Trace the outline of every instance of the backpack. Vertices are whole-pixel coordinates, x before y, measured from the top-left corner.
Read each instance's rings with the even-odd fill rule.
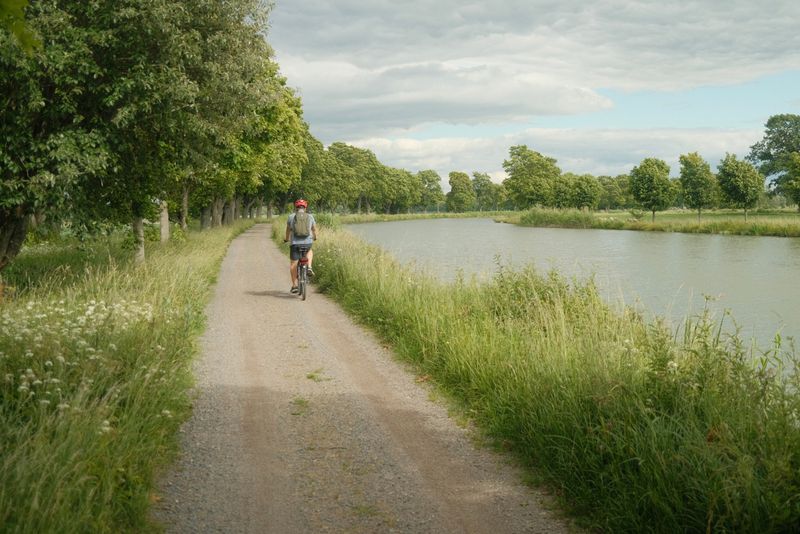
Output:
[[[304,238],[309,236],[311,231],[310,225],[309,214],[304,211],[299,211],[294,215],[292,230],[294,236],[300,238]]]

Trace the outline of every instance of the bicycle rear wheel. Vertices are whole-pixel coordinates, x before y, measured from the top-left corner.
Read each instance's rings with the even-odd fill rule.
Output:
[[[301,266],[299,281],[299,292],[302,300],[305,301],[307,297],[307,288],[308,284],[307,269],[307,265]]]

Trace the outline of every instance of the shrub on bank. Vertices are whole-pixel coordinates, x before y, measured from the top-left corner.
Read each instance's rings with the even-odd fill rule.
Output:
[[[154,470],[168,461],[175,448],[177,427],[188,413],[189,363],[195,352],[195,340],[202,327],[204,306],[213,280],[231,237],[245,228],[248,224],[190,235],[184,242],[154,247],[145,266],[139,267],[114,262],[110,256],[83,263],[70,255],[70,262],[87,268],[79,272],[58,270],[29,281],[20,297],[0,304],[0,524],[6,532],[97,532],[140,531],[147,527],[146,511],[150,501]],[[47,262],[59,263],[56,257]]]
[[[443,284],[397,265],[387,254],[343,232],[327,232],[316,246],[317,283],[362,321],[376,329],[396,350],[463,402],[484,428],[507,444],[561,494],[570,507],[592,527],[613,532],[671,532],[682,531],[789,532],[800,522],[800,375],[780,362],[793,361],[794,353],[777,347],[758,364],[739,339],[722,336],[718,327],[707,315],[687,320],[678,336],[658,323],[648,323],[633,311],[617,312],[601,300],[592,284],[571,284],[555,273],[544,276],[529,269],[518,272],[501,270],[490,284],[465,283]]]

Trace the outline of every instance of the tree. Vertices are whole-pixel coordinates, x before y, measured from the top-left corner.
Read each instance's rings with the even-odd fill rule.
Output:
[[[574,206],[575,186],[576,176],[572,173],[564,173],[554,181],[550,203],[553,207],[561,209],[566,209]]]
[[[296,196],[306,198],[313,205],[317,206],[316,211],[321,211],[327,208],[332,211],[348,205],[352,199],[358,196],[355,173],[350,167],[337,158],[306,130],[304,137],[304,145],[307,158],[307,163],[303,166],[300,178],[297,182],[291,185],[290,189]]]
[[[787,175],[784,185],[785,194],[796,204],[800,212],[800,152],[792,152],[788,157]]]
[[[355,207],[358,212],[365,210],[369,213],[372,209],[373,199],[381,195],[379,179],[382,180],[383,166],[377,159],[373,152],[367,149],[354,147],[341,142],[335,142],[327,149],[333,156],[352,170],[354,178],[354,186],[355,198],[349,200],[355,203]]]
[[[493,182],[488,174],[479,172],[473,172],[472,186],[476,196],[475,208],[480,211],[487,210],[497,210],[502,201],[502,185]]]
[[[78,2],[51,0],[32,3],[26,12],[30,29],[42,37],[43,46],[27,54],[10,43],[11,36],[0,29],[0,92],[6,99],[0,113],[0,246],[0,269],[18,252],[28,214],[41,211],[89,220],[105,219],[130,221],[137,241],[137,260],[144,259],[142,219],[152,211],[154,200],[165,200],[175,190],[175,182],[212,181],[215,188],[222,184],[212,171],[224,154],[237,149],[249,121],[276,93],[263,85],[271,73],[270,50],[263,38],[269,6],[257,0],[150,0],[146,2]]]
[[[609,176],[600,176],[598,180],[602,189],[598,203],[598,207],[604,210],[624,208],[626,202],[625,190],[624,192],[622,181]],[[627,190],[627,178],[626,176],[624,182],[625,186],[624,189]]]
[[[446,200],[441,185],[441,178],[437,172],[433,170],[419,171],[417,175],[421,182],[423,187],[420,203],[421,207],[426,210],[435,206],[437,213],[440,205]]]
[[[469,210],[475,204],[476,198],[469,176],[466,173],[454,171],[449,173],[449,183],[451,188],[446,197],[447,210],[453,212],[463,212]]]
[[[733,154],[727,154],[718,167],[718,177],[720,188],[724,198],[734,206],[744,209],[745,220],[747,220],[747,210],[755,206],[764,190],[764,178],[754,166],[746,161],[740,160]]]
[[[702,209],[714,206],[717,198],[717,182],[708,163],[695,151],[689,154],[680,156],[680,181],[683,191],[683,198],[685,205],[692,209],[697,209],[699,222]]]
[[[579,209],[587,209],[592,210],[596,208],[599,202],[602,191],[602,188],[597,178],[589,174],[585,174],[576,177],[574,182],[573,205]]]
[[[652,220],[655,221],[655,213],[669,207],[675,198],[676,190],[669,177],[669,166],[662,160],[655,158],[646,158],[638,166],[633,168],[629,176],[631,192],[635,200],[644,208],[652,212]]]
[[[503,167],[508,175],[507,179],[503,182],[509,197],[517,208],[525,209],[535,205],[550,205],[556,180],[560,176],[561,172],[555,159],[546,157],[522,144],[509,148],[509,158],[503,162]]]
[[[95,128],[90,119],[98,102],[85,94],[101,71],[91,53],[91,43],[100,38],[100,33],[94,29],[78,26],[57,4],[40,2],[29,9],[30,27],[39,34],[47,36],[48,46],[34,49],[29,53],[24,52],[7,32],[0,30],[0,92],[3,96],[3,105],[0,109],[0,271],[19,253],[27,233],[29,216],[35,214],[60,214],[72,208],[73,199],[80,196],[81,183],[89,177],[105,173],[112,159],[103,128]]]
[[[761,174],[769,178],[778,192],[786,194],[783,190],[785,181],[789,179],[787,173],[790,163],[790,154],[794,152],[800,152],[800,115],[790,114],[778,114],[770,117],[765,125],[766,130],[763,139],[752,146],[751,151],[746,160],[757,166]]]

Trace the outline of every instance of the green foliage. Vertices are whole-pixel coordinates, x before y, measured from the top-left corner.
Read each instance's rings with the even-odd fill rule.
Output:
[[[370,150],[351,146],[337,141],[328,148],[329,153],[348,169],[350,174],[353,178],[353,182],[349,190],[353,195],[347,199],[355,202],[357,211],[370,211],[372,204],[376,198],[379,202],[384,199],[378,198],[382,191],[382,181],[385,176],[382,170],[382,165]]]
[[[681,171],[680,176],[680,181],[684,203],[687,207],[698,210],[698,218],[702,209],[712,208],[716,203],[718,185],[709,165],[697,152],[680,156]]]
[[[765,125],[765,133],[763,139],[751,147],[751,151],[746,159],[757,166],[762,174],[775,180],[780,184],[780,174],[786,171],[789,163],[788,158],[789,154],[800,151],[800,115],[792,114],[780,114],[771,116]]]
[[[742,160],[738,160],[734,154],[727,154],[718,167],[718,180],[724,198],[733,206],[744,209],[745,219],[747,218],[747,210],[755,206],[764,190],[764,178],[752,164]]]
[[[474,206],[476,199],[476,195],[469,177],[466,173],[454,171],[449,174],[450,191],[446,194],[446,200],[447,210],[453,212],[462,212],[470,210]]]
[[[782,188],[787,196],[798,206],[798,210],[800,211],[800,152],[792,152],[787,158],[787,171],[785,179],[784,177]]]
[[[598,227],[600,220],[596,219],[592,213],[582,211],[574,209],[550,209],[534,208],[523,213],[519,220],[519,224],[526,226],[549,227],[580,228],[593,228]],[[622,219],[618,220],[614,219],[612,220],[621,227],[623,223]],[[609,218],[604,220],[610,223]]]
[[[544,276],[529,269],[514,273],[502,268],[492,283],[479,285],[462,282],[446,285],[396,265],[386,253],[343,233],[327,234],[318,245],[317,258],[324,266],[317,279],[319,286],[390,343],[400,355],[463,403],[464,412],[473,414],[477,423],[515,452],[540,477],[549,482],[590,528],[610,532],[791,532],[800,521],[800,471],[800,430],[796,419],[799,407],[797,364],[792,370],[793,353],[776,348],[755,365],[740,339],[719,337],[719,326],[706,315],[688,319],[679,332],[671,332],[658,322],[648,323],[632,310],[617,311],[604,303],[591,283],[571,284],[555,273]]]
[[[200,189],[229,192],[252,193],[265,181],[285,188],[285,181],[298,174],[305,155],[301,140],[300,102],[282,83],[263,36],[269,5],[255,0],[236,0],[222,3],[209,0],[158,0],[128,3],[48,1],[31,3],[26,12],[27,23],[44,44],[28,53],[15,46],[6,31],[0,31],[0,92],[6,96],[0,119],[0,243],[17,242],[26,229],[21,219],[34,212],[81,222],[103,220],[126,221],[145,216],[153,201],[182,193],[185,186]],[[15,246],[0,251],[0,269],[19,251]]]
[[[585,174],[576,177],[574,185],[573,202],[573,206],[579,209],[586,208],[591,210],[596,208],[599,202],[602,191],[602,187],[597,179],[593,176],[589,174]]]
[[[489,210],[498,210],[505,200],[505,194],[504,187],[500,184],[494,183],[487,173],[473,172],[472,186],[475,193],[475,209],[480,211]]]
[[[677,191],[669,176],[669,167],[664,161],[654,158],[646,158],[638,166],[633,168],[630,174],[630,187],[633,198],[644,208],[651,212],[654,221],[656,211],[661,211],[669,207],[675,198]]]
[[[29,3],[28,0],[0,0],[0,31],[5,30],[9,31],[15,38],[17,42],[24,51],[31,53],[35,47],[41,46],[41,42],[36,37],[25,22],[24,12]]]
[[[529,149],[526,145],[517,145],[509,148],[509,158],[503,162],[503,168],[509,176],[504,182],[509,198],[517,208],[527,208],[537,205],[549,206],[553,196],[553,190],[557,179],[562,171],[556,166],[556,160]]]
[[[620,209],[630,207],[629,190],[629,177],[626,175],[620,175],[615,178],[608,176],[602,176],[598,178],[599,183],[602,188],[598,202],[598,207],[605,210],[614,209]]]
[[[437,209],[439,205],[445,201],[445,197],[441,185],[441,178],[437,172],[433,170],[423,170],[418,172],[418,176],[423,188],[420,203],[423,208],[428,209],[432,208]]]

